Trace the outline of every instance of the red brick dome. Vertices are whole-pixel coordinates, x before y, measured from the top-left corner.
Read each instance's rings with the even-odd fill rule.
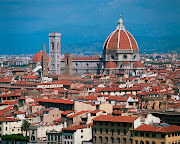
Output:
[[[133,65],[133,68],[144,68],[144,66],[140,61],[136,61]]]
[[[104,49],[109,50],[139,50],[138,47],[137,43],[133,36],[124,28],[122,19],[120,18],[119,22],[118,20],[118,25],[116,29],[116,30],[113,31],[107,38],[104,44]]]
[[[32,61],[35,63],[40,62],[42,62],[42,51],[38,51],[40,52],[37,52],[34,56]],[[49,62],[49,58],[47,54],[48,60]]]
[[[129,63],[127,62],[123,62],[122,65],[129,65]]]
[[[117,66],[115,62],[111,61],[110,61],[106,63],[105,68],[117,68]]]

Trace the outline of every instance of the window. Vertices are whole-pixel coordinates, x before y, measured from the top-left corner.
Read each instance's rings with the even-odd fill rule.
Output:
[[[120,135],[120,129],[117,129],[118,135]]]
[[[111,55],[111,59],[114,59],[114,55]]]
[[[114,126],[114,123],[112,121],[111,126]]]
[[[81,133],[83,133],[83,130],[81,130]]]
[[[52,44],[52,50],[54,50],[54,43],[50,43]]]
[[[144,133],[140,133],[140,136],[143,137],[144,137]]]
[[[117,138],[117,143],[120,144],[120,138]]]
[[[126,130],[124,130],[124,137],[126,134]]]
[[[114,135],[114,129],[111,129],[112,135]]]
[[[165,144],[165,142],[161,142],[161,144]]]
[[[113,144],[114,142],[114,137],[111,137],[111,140]]]
[[[106,122],[106,126],[108,126],[108,122]]]
[[[138,144],[138,140],[135,140],[135,144]]]
[[[102,134],[102,128],[100,128],[100,134]]]
[[[94,140],[96,143],[97,139],[96,141],[96,136],[94,136]]]
[[[100,125],[102,125],[102,122],[100,122]]]
[[[123,138],[123,140],[124,144],[126,144],[126,138]]]
[[[138,136],[138,132],[135,132],[135,136]]]
[[[126,127],[126,123],[124,123],[124,127]]]
[[[53,142],[53,135],[51,135],[51,139]]]
[[[149,137],[149,133],[146,133],[146,137]]]
[[[156,134],[154,133],[152,133],[152,137],[156,137]]]
[[[161,134],[161,138],[165,138],[166,135],[165,134]]]
[[[152,144],[156,144],[153,140],[152,143]]]
[[[149,144],[149,141],[146,141],[146,144]]]
[[[102,143],[102,136],[99,137],[100,143]]]
[[[7,132],[7,128],[6,126],[6,130]]]
[[[144,140],[143,142],[141,139],[140,144],[144,144]]]
[[[168,137],[170,137],[170,134],[168,134]]]
[[[0,130],[1,132],[1,128],[0,126]]]
[[[117,126],[120,126],[120,123],[117,123]]]
[[[83,136],[80,137],[83,138]]]
[[[106,129],[106,134],[108,134],[108,129]]]
[[[123,58],[126,59],[127,57],[127,55],[123,55]]]
[[[108,142],[108,137],[105,137],[105,140],[107,144]]]

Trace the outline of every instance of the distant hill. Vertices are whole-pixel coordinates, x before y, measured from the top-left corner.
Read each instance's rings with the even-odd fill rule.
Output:
[[[179,38],[180,40],[180,35],[176,35],[178,36],[173,36],[155,37],[139,36],[135,36],[135,40],[136,39],[139,46],[139,49],[140,53],[145,53],[150,54],[155,52],[158,53],[167,53],[171,51],[178,51],[176,52],[180,53],[180,45]],[[74,44],[72,45],[62,45],[62,53],[72,53],[79,54],[84,53],[82,54],[88,55],[101,54],[103,49],[103,45],[105,40],[98,40],[100,41],[87,42]]]

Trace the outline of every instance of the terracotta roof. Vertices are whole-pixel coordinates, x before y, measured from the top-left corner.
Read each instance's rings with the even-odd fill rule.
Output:
[[[129,63],[127,62],[123,62],[122,65],[129,65]]]
[[[124,116],[120,116],[106,115],[101,115],[93,119],[93,121],[105,121],[116,122],[120,122],[133,123],[137,118],[138,117]]]
[[[21,77],[21,79],[37,79],[39,77],[37,76],[23,76],[25,77]]]
[[[63,115],[67,115],[74,112],[73,110],[68,110],[61,113]]]
[[[35,63],[40,62],[42,62],[42,51],[38,51],[40,52],[37,52],[34,56],[32,61]],[[49,62],[49,58],[47,54],[48,60]]]
[[[13,121],[21,121],[19,119],[9,118],[1,117],[0,120],[2,122],[7,122],[10,121],[8,122]]]
[[[13,113],[17,114],[24,114],[24,112],[20,111],[17,111]]]
[[[133,68],[143,68],[144,66],[140,61],[136,61],[133,65]]]
[[[61,129],[64,130],[73,130],[74,131],[80,129],[86,128],[88,127],[81,125],[77,125],[79,126],[75,126],[64,128]]]
[[[104,48],[108,50],[118,50],[116,49],[123,50],[138,50],[138,46],[135,39],[134,38],[128,31],[124,30],[119,30],[117,29],[111,33],[106,40],[104,44]]]
[[[97,100],[97,96],[91,95],[87,96],[86,97],[85,95],[84,100]]]
[[[117,66],[115,62],[111,61],[110,61],[106,63],[105,68],[117,68]]]
[[[162,127],[164,126],[156,126],[156,127],[152,125],[142,125],[137,128],[133,130],[138,131],[145,131],[158,132],[165,133],[174,132],[178,132],[176,131],[180,132],[180,126],[173,125],[167,126]]]
[[[80,112],[72,114],[73,115],[69,115],[66,117],[70,118],[73,118],[77,116],[88,112],[89,111],[80,111]]]
[[[37,101],[41,102],[54,103],[59,103],[70,104],[74,104],[74,102],[72,101],[61,99],[40,99]]]
[[[91,111],[90,113],[95,113],[93,114],[100,112],[102,110],[93,110],[95,111]]]

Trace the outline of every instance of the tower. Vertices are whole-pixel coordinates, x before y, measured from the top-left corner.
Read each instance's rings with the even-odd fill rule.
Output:
[[[42,75],[43,77],[47,77],[48,75],[48,59],[46,51],[45,44],[44,45],[42,55]]]
[[[68,53],[64,54],[65,56],[65,74],[68,75],[72,75],[72,53]]]
[[[53,32],[51,33],[49,33],[49,70],[50,74],[60,74],[61,72],[61,33]]]

